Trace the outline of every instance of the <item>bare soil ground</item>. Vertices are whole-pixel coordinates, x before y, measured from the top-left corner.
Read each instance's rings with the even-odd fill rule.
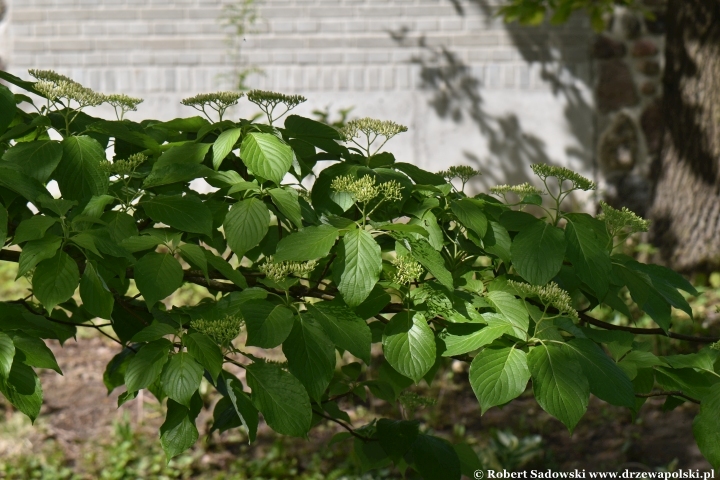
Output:
[[[696,406],[686,404],[670,412],[661,412],[662,400],[652,399],[644,407],[635,421],[626,409],[611,407],[593,399],[586,415],[571,436],[564,426],[540,409],[529,392],[506,407],[493,409],[481,418],[477,402],[467,383],[467,373],[460,372],[445,385],[434,413],[426,413],[427,419],[436,432],[452,437],[455,425],[463,425],[468,436],[487,439],[492,429],[511,430],[517,435],[538,434],[542,436],[543,457],[535,462],[537,466],[564,471],[579,469],[606,471],[625,469],[653,469],[666,466],[675,460],[677,468],[706,470],[710,468],[695,445],[692,434],[692,420],[696,412]],[[64,377],[49,371],[43,372],[41,378],[45,395],[42,432],[29,431],[28,445],[37,444],[38,436],[57,440],[70,458],[76,456],[84,443],[98,441],[110,433],[113,421],[128,414],[134,424],[154,436],[163,419],[157,402],[147,394],[117,410],[117,390],[108,396],[102,381],[104,367],[118,351],[117,346],[100,337],[67,341],[64,348],[52,344]],[[212,441],[215,458],[207,461],[222,465],[222,457],[241,450],[253,455],[263,455],[273,440],[273,434],[266,427],[260,431],[259,442],[248,448],[231,442],[221,446],[224,437],[217,437]],[[310,441],[300,440],[287,451],[288,455],[297,455],[298,466],[302,469],[303,452],[322,449],[336,429],[323,428],[310,434]],[[207,410],[199,420],[201,435],[206,432],[211,412]],[[333,448],[351,448],[346,442]]]

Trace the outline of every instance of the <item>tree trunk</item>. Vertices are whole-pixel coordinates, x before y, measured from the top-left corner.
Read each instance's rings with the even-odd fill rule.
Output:
[[[653,168],[654,192],[650,215],[652,222],[650,239],[660,250],[661,257],[673,268],[685,272],[709,270],[720,266],[720,0],[669,0],[667,14],[666,63],[664,77],[664,97],[663,101],[665,128],[662,151]]]

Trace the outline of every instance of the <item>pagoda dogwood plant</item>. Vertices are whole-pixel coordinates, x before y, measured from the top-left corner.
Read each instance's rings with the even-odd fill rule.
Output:
[[[701,405],[693,429],[701,450],[714,466],[720,465],[720,388],[715,340],[673,332],[673,308],[693,314],[681,291],[698,293],[683,277],[661,266],[640,263],[614,249],[630,234],[647,229],[647,222],[628,211],[603,204],[601,216],[562,211],[562,201],[574,191],[595,189],[593,182],[565,168],[534,164],[537,185],[500,186],[471,197],[463,187],[478,171],[458,166],[436,174],[397,160],[383,145],[407,128],[389,121],[359,118],[338,129],[289,112],[305,98],[268,92],[202,94],[182,101],[203,115],[166,121],[125,119],[142,101],[123,95],[102,95],[52,71],[30,71],[36,82],[27,82],[2,71],[0,78],[33,95],[16,94],[0,85],[0,260],[17,263],[17,275],[31,280],[32,295],[0,302],[0,391],[11,404],[34,420],[40,412],[42,392],[36,369],[61,370],[43,340],[67,341],[81,328],[96,328],[118,344],[118,353],[108,365],[103,379],[109,391],[120,388],[119,405],[132,400],[145,388],[166,406],[166,418],[160,429],[160,441],[169,459],[192,446],[200,436],[195,421],[203,404],[198,391],[203,379],[219,393],[211,431],[241,428],[252,443],[261,419],[279,435],[306,437],[316,425],[332,422],[344,429],[333,441],[346,441],[365,470],[393,464],[427,479],[458,479],[482,466],[468,444],[451,445],[411,419],[378,418],[366,425],[354,425],[345,409],[367,402],[370,396],[392,404],[402,398],[431,405],[432,401],[403,392],[415,383],[431,383],[439,367],[452,359],[469,364],[469,385],[478,399],[478,415],[509,402],[530,388],[540,406],[572,431],[584,415],[591,395],[636,413],[648,396],[666,396],[669,406],[691,401]],[[710,345],[690,355],[655,356],[641,339],[645,335],[661,335]],[[226,109],[250,100],[263,112],[262,122],[231,118]],[[630,300],[659,327],[648,329],[625,326],[622,317],[631,319]],[[205,292],[197,304],[172,304],[172,294],[190,288]],[[86,110],[104,103],[114,107],[117,120],[94,118]],[[592,316],[597,307],[616,310],[617,325]],[[189,188],[197,178],[215,187],[207,194]],[[334,162],[314,177],[313,169],[319,161]],[[45,187],[54,179],[61,194],[55,198]]]

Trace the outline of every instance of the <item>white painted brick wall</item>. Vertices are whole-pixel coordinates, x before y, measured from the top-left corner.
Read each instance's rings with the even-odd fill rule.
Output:
[[[247,80],[252,87],[304,94],[310,99],[303,112],[331,105],[333,109],[355,105],[354,114],[391,118],[409,125],[415,133],[393,141],[393,148],[405,160],[436,169],[452,163],[472,163],[478,160],[501,167],[486,176],[487,182],[524,180],[523,165],[545,157],[592,174],[592,131],[574,133],[573,122],[590,123],[588,40],[591,34],[585,20],[577,18],[561,28],[528,28],[506,25],[491,14],[493,0],[458,0],[462,15],[450,0],[263,0],[258,10],[260,20],[253,32],[245,35],[240,56],[242,62],[262,71]],[[195,113],[179,104],[180,98],[229,86],[226,80],[236,67],[227,46],[227,30],[219,26],[226,0],[6,0],[9,10],[0,28],[0,56],[11,73],[27,78],[27,68],[52,68],[105,93],[121,92],[147,99],[136,116],[167,118]],[[568,59],[575,74],[562,77],[566,88],[577,87],[581,95],[571,98],[546,76],[558,70],[557,58]],[[517,117],[515,131],[507,131],[511,119]],[[448,58],[455,58],[462,63],[453,65]]]

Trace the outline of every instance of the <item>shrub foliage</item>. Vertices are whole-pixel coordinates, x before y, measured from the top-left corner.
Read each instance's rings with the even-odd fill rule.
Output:
[[[480,414],[517,398],[531,385],[538,404],[572,431],[586,412],[590,395],[636,413],[648,396],[666,395],[669,408],[689,401],[702,405],[693,428],[701,450],[716,467],[720,463],[718,353],[712,345],[693,354],[658,357],[640,340],[642,335],[663,335],[711,344],[712,340],[673,333],[673,308],[693,314],[681,292],[697,293],[683,277],[661,266],[642,264],[613,250],[628,235],[648,226],[634,213],[604,205],[600,216],[562,211],[561,204],[572,191],[594,189],[592,181],[564,168],[534,164],[539,185],[497,186],[488,194],[466,195],[463,187],[478,171],[458,166],[436,174],[396,160],[382,145],[407,129],[392,122],[360,118],[339,129],[288,112],[305,98],[259,91],[247,95],[264,113],[263,121],[232,119],[226,110],[242,101],[240,93],[203,94],[182,101],[205,115],[165,121],[123,119],[141,100],[121,95],[104,96],[52,71],[31,71],[37,82],[27,82],[2,71],[0,77],[35,96],[14,93],[0,85],[0,259],[18,263],[18,275],[31,278],[32,296],[0,302],[0,391],[16,408],[35,420],[43,401],[37,368],[60,369],[42,339],[68,340],[81,328],[97,328],[121,346],[103,376],[109,391],[122,387],[119,404],[132,400],[144,388],[168,406],[159,439],[169,459],[189,448],[199,438],[195,420],[203,404],[198,391],[203,378],[220,393],[211,430],[244,429],[252,443],[261,417],[277,434],[304,437],[318,423],[335,422],[346,430],[333,441],[352,440],[355,454],[368,470],[394,462],[402,471],[410,468],[425,478],[457,478],[478,468],[478,460],[467,444],[452,445],[408,419],[380,419],[356,428],[338,400],[364,402],[369,395],[388,402],[433,403],[403,391],[421,381],[431,383],[440,365],[450,359],[469,363],[469,386],[478,398]],[[645,329],[607,323],[590,316],[600,304],[630,319],[629,299],[660,327]],[[172,305],[169,295],[189,287],[206,289],[207,297],[195,305]],[[95,119],[84,110],[107,102],[116,110],[118,120]],[[190,185],[199,178],[214,187],[202,193]],[[60,191],[56,198],[45,188],[53,180]]]

